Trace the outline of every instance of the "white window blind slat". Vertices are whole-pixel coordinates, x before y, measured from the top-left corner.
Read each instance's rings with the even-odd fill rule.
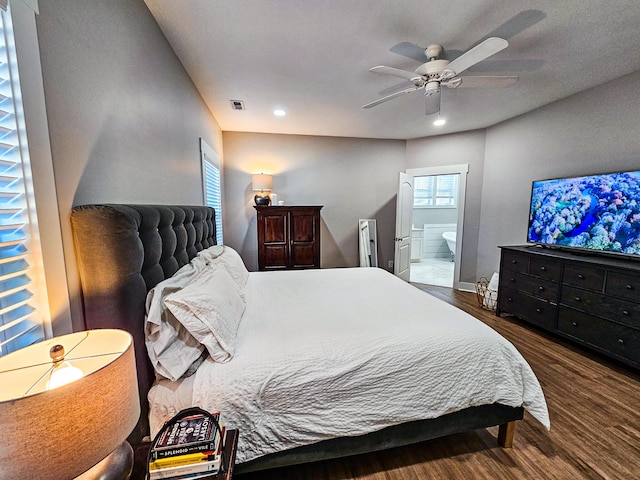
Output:
[[[34,280],[39,274],[35,266],[39,264],[34,256],[33,233],[32,226],[35,219],[29,212],[28,178],[25,174],[25,157],[26,145],[19,132],[22,127],[21,118],[21,97],[15,64],[15,50],[10,12],[2,12],[0,26],[0,356],[44,339],[43,317],[38,309],[33,291],[37,290]],[[0,9],[4,1],[0,0]]]
[[[214,208],[216,213],[215,219],[216,227],[216,239],[218,244],[223,244],[222,204],[221,168],[219,159],[213,150],[201,138],[201,156],[203,180],[204,197],[205,205],[209,206]]]

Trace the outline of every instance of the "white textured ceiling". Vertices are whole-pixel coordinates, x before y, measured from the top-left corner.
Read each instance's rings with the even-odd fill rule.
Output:
[[[234,131],[376,138],[407,139],[487,127],[549,103],[640,69],[640,0],[615,0],[608,2],[592,0],[398,0],[145,0],[150,10],[223,130]],[[401,79],[369,72],[369,68],[380,64],[413,71],[421,62],[407,57],[407,43],[425,47],[436,42],[452,53],[465,51],[492,34],[508,39],[509,47],[464,73],[478,75],[519,75],[519,81],[511,87],[496,89],[443,89],[441,114],[449,122],[443,127],[432,126],[433,117],[424,116],[424,98],[420,90],[365,110],[361,105],[411,85]],[[233,111],[229,100],[244,100],[246,111]],[[271,114],[276,106],[287,110],[287,117],[279,118]]]

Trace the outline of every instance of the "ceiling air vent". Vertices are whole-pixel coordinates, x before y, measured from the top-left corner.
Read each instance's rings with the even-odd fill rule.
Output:
[[[240,100],[230,100],[231,105],[234,110],[245,110],[244,102]]]

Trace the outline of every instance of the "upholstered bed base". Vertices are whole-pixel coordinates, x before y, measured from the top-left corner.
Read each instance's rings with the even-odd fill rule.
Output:
[[[215,244],[215,215],[212,208],[200,206],[122,205],[88,205],[74,208],[71,216],[78,266],[82,288],[82,295],[86,328],[116,328],[129,331],[134,338],[142,416],[137,427],[128,439],[132,443],[139,443],[149,432],[147,395],[154,378],[153,369],[148,359],[144,341],[145,300],[148,291],[161,281],[169,277],[186,264],[201,250]],[[489,426],[501,425],[501,432],[506,432],[505,425],[523,418],[523,409],[496,404],[470,408],[431,420],[425,420],[394,426],[363,436],[338,438],[257,459],[239,466],[239,471],[250,471],[380,450]]]

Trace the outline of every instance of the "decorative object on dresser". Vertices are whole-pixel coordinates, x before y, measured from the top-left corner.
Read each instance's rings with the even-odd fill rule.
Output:
[[[132,335],[124,331],[104,329],[78,332],[35,344],[0,358],[0,433],[3,443],[0,453],[0,478],[30,478],[40,480],[70,478],[114,480],[129,478],[133,465],[133,450],[126,440],[138,421],[140,409]]]
[[[320,211],[323,206],[302,206],[272,207],[256,206],[257,214],[258,262],[259,270],[272,270],[320,268]]]
[[[261,173],[252,175],[252,190],[258,192],[254,197],[255,204],[260,205],[267,206],[271,204],[271,200],[268,194],[264,193],[272,191],[272,176],[270,175]]]
[[[640,262],[609,256],[585,255],[533,246],[501,247],[500,284],[496,314],[508,313],[636,368],[640,367]]]

